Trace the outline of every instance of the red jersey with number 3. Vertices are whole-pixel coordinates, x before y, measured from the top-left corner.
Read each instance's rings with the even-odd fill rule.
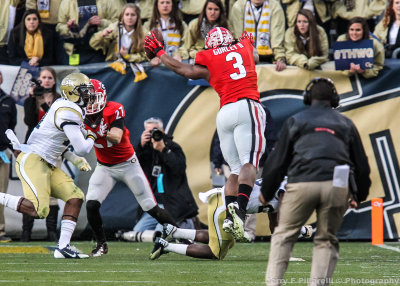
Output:
[[[235,102],[243,98],[247,98],[259,101],[260,96],[257,85],[257,77],[253,54],[253,46],[250,41],[250,40],[246,39],[234,45],[226,47],[220,47],[201,51],[196,54],[195,64],[206,66],[210,73],[209,83],[216,91],[220,97],[220,107],[228,103]]]
[[[110,129],[113,122],[117,120],[125,117],[125,111],[123,105],[119,103],[108,101],[102,113],[102,118],[100,122],[97,127],[93,128],[85,123],[85,128],[91,130],[96,133],[98,137],[96,140],[94,145],[97,158],[99,162],[109,164],[117,164],[126,161],[132,157],[134,153],[134,149],[130,141],[130,134],[128,129],[124,126],[124,130],[120,144],[114,145],[106,140],[105,133]],[[104,130],[103,132],[100,130]]]

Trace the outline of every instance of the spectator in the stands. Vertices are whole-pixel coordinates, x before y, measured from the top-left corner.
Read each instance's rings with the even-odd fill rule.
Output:
[[[382,20],[376,26],[374,31],[374,35],[378,37],[381,40],[385,47],[385,58],[391,58],[393,53],[395,49],[400,49],[400,0],[390,0],[387,8],[386,9],[385,14]],[[397,58],[400,58],[400,52],[397,53]]]
[[[298,12],[295,25],[287,30],[285,34],[285,44],[287,64],[294,65],[309,70],[313,70],[317,68],[322,64],[328,61],[328,57],[329,49],[327,36],[323,28],[317,25],[314,16],[310,10],[303,9]]]
[[[148,180],[158,204],[169,212],[179,226],[194,229],[198,212],[198,207],[188,184],[186,172],[186,160],[185,155],[180,145],[173,140],[173,137],[165,133],[163,127],[163,121],[157,117],[151,117],[144,121],[144,128],[138,145],[134,147],[137,157],[144,172]],[[156,229],[157,221],[146,212],[144,212],[133,230],[137,232],[142,232],[146,230],[152,230]],[[161,226],[157,227],[162,230]]]
[[[30,0],[26,0],[26,9],[35,9],[39,12],[43,25],[52,30],[55,32],[55,29],[58,22],[58,14],[60,5],[62,0],[50,0],[46,1]]]
[[[375,21],[374,17],[380,16],[385,9],[386,8],[387,0],[347,0],[345,1],[335,1],[332,5],[332,16],[336,21],[337,27],[336,27],[338,35],[346,33],[349,21],[355,17],[363,17],[367,21],[370,31],[374,31]]]
[[[93,1],[63,0],[59,8],[58,23],[56,29],[64,41],[64,48],[66,53],[62,64],[75,65],[102,62],[105,58],[101,50],[95,51],[89,44],[90,38],[97,32],[107,27],[112,23],[117,21],[122,8],[120,1],[97,0]]]
[[[141,14],[141,18],[142,22],[143,23],[150,19],[152,15],[153,7],[155,0],[117,0],[120,1],[122,4],[122,6],[128,3],[136,4],[139,8],[140,7]]]
[[[180,0],[178,2],[182,16],[183,20],[187,23],[189,23],[194,19],[198,17],[202,10],[206,1],[207,0]]]
[[[216,27],[223,27],[229,29],[228,22],[226,17],[224,8],[221,0],[207,0],[199,17],[195,19],[190,22],[188,27],[188,31],[185,35],[184,43],[184,47],[189,53],[190,58],[194,59],[198,51],[204,50],[205,40],[206,36],[210,30]]]
[[[322,26],[323,23],[325,23],[331,19],[329,0],[325,1],[313,0],[306,0],[302,1],[292,0],[281,0],[281,4],[286,5],[285,11],[286,15],[287,26],[291,27],[295,25],[297,17],[297,13],[302,9],[306,9],[312,12],[315,18],[318,25]]]
[[[24,12],[22,23],[20,23],[12,30],[8,44],[8,51],[10,64],[15,65],[20,65],[24,61],[28,62],[30,66],[43,66],[55,64],[55,34],[41,24],[41,20],[38,10],[31,9]]]
[[[165,51],[176,60],[181,61],[188,58],[188,52],[183,47],[183,41],[187,28],[187,24],[182,21],[176,0],[158,0],[154,2],[152,18],[144,24],[144,28],[145,34],[150,31],[158,28],[163,35]],[[162,63],[158,57],[154,57],[150,62],[154,66],[158,66]]]
[[[237,40],[245,30],[253,36],[258,53],[260,57],[260,61],[267,62],[272,62],[276,63],[276,70],[281,71],[286,68],[285,51],[284,46],[285,24],[285,17],[284,12],[279,2],[275,0],[271,1],[263,0],[238,0],[233,6],[229,18],[233,34]]]
[[[329,33],[330,27],[331,13],[330,4],[328,1],[312,0],[299,1],[297,0],[281,0],[282,4],[286,4],[286,17],[288,26],[291,27],[295,25],[297,18],[298,13],[301,9],[305,9],[310,10],[313,14],[315,18],[317,25],[323,27],[326,33]]]
[[[16,15],[17,5],[20,0],[2,0],[0,7],[0,64],[9,65],[9,61],[7,48],[9,37],[14,26]]]
[[[373,69],[361,69],[360,65],[351,63],[350,70],[344,71],[344,75],[345,74],[350,76],[356,73],[361,75],[365,78],[369,78],[376,77],[381,69],[383,68],[385,57],[385,51],[383,45],[376,38],[371,36],[369,32],[369,28],[367,22],[364,18],[359,17],[355,17],[349,21],[348,32],[340,36],[336,41],[350,41],[357,42],[361,40],[371,39],[373,41],[374,59]]]
[[[90,40],[90,44],[93,49],[97,50],[101,49],[106,56],[106,61],[113,61],[121,58],[128,62],[142,62],[147,60],[143,47],[143,43],[144,35],[140,15],[140,9],[136,4],[128,3],[123,8],[120,17],[120,21],[111,24],[105,29],[94,34]]]

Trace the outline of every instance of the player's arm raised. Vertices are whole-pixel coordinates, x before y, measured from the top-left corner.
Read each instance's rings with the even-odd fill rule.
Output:
[[[182,63],[174,59],[168,55],[167,54],[163,54],[160,58],[164,65],[176,73],[190,79],[204,79],[208,81],[210,76],[208,69],[204,67],[199,65],[195,65],[184,63]]]
[[[242,41],[248,39],[251,43],[253,46],[253,55],[255,63],[258,64],[259,62],[259,56],[257,50],[254,46],[254,40],[252,34],[250,34],[246,31],[245,30],[239,38],[239,41]]]
[[[146,36],[144,40],[144,47],[147,54],[150,59],[154,58],[156,56],[161,59],[165,66],[166,66],[173,71],[178,74],[191,79],[200,79],[202,78],[208,81],[210,76],[208,69],[202,66],[182,63],[174,59],[165,53],[163,45],[160,41],[158,41],[154,33],[155,32],[151,32],[152,38],[150,36]]]

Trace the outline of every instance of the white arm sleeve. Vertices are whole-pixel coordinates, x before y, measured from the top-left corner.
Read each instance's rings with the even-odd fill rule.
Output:
[[[80,156],[84,156],[84,155],[89,153],[92,148],[94,144],[94,142],[91,138],[85,139],[84,137],[79,126],[77,125],[64,125],[63,129],[71,144],[74,148],[74,151]]]

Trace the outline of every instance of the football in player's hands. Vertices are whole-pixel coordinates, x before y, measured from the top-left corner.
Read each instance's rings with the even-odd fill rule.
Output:
[[[157,53],[164,48],[164,40],[161,31],[158,29],[153,29],[152,31],[147,34],[144,40],[144,49],[147,56],[150,60],[157,56]],[[156,40],[157,41],[152,41],[154,40],[154,35]]]

